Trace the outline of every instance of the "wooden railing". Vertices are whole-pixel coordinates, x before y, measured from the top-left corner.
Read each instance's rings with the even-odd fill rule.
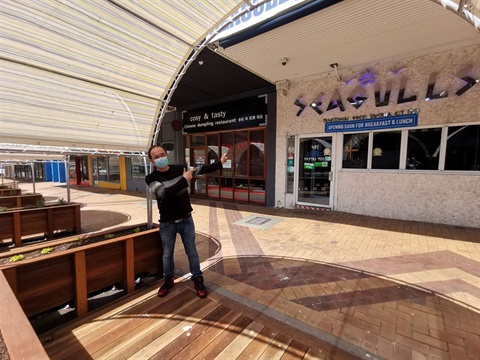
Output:
[[[20,305],[6,279],[3,273],[0,270],[0,328],[6,347],[11,359],[47,359],[49,358],[28,319],[24,313]]]
[[[23,341],[14,337],[5,336],[5,331],[10,334],[15,323],[23,324],[25,317],[31,317],[66,304],[73,304],[77,317],[88,313],[88,296],[96,291],[101,290],[114,284],[123,284],[126,294],[135,291],[135,279],[139,274],[146,273],[154,274],[162,271],[162,247],[158,229],[152,229],[66,250],[61,252],[44,255],[0,267],[1,272],[0,285],[1,289],[0,296],[1,311],[8,311],[9,320],[2,320],[0,327],[9,352],[12,358],[28,358],[21,355],[23,350]],[[30,346],[36,346],[37,337],[28,332],[28,337],[21,333],[23,340],[31,342]],[[7,310],[13,298],[21,307],[24,312]],[[2,284],[3,275],[9,286]],[[13,333],[19,335],[16,329]],[[2,314],[2,318],[7,315]]]
[[[75,203],[64,205],[58,205],[29,209],[21,209],[17,210],[0,212],[0,240],[12,239],[16,247],[22,246],[22,239],[26,236],[42,233],[46,234],[49,239],[54,238],[54,231],[71,231],[79,234],[81,229],[80,204]]]
[[[134,290],[135,275],[143,272],[156,273],[162,269],[162,248],[158,229],[152,229],[99,242],[12,263],[1,267],[8,281],[27,316],[32,316],[42,312],[67,303],[74,302],[78,316],[87,313],[87,300],[88,294],[104,288],[116,283],[123,283],[127,293]]]
[[[0,207],[13,208],[19,208],[27,206],[34,206],[38,204],[41,200],[43,198],[41,194],[30,194],[26,195],[6,196],[0,197]]]

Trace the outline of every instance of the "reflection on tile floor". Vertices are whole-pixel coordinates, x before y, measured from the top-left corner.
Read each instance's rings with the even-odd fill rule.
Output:
[[[305,307],[320,315],[314,323],[320,329],[377,353],[384,351],[384,356],[388,358],[411,358],[411,349],[424,354],[433,354],[439,358],[462,359],[478,359],[480,352],[480,314],[432,292],[411,286],[399,284],[393,281],[360,271],[308,261],[260,256],[223,259],[209,270],[221,274],[234,281],[262,291],[280,294],[290,305],[279,307],[279,311],[295,315],[301,314],[301,310],[291,310],[298,306]],[[395,341],[395,347],[388,350],[388,343]],[[231,286],[234,292],[236,286]]]

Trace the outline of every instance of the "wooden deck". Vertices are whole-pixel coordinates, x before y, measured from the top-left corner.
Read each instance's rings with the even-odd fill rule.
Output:
[[[206,299],[198,299],[190,282],[185,283],[177,283],[172,292],[165,298],[156,297],[158,284],[125,297],[89,314],[39,336],[49,357],[53,360],[61,359],[230,359],[355,359],[352,355],[342,352],[302,332],[247,308],[212,291]]]

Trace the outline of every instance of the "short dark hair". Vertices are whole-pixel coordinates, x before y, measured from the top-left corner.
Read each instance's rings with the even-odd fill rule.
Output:
[[[151,152],[153,149],[158,147],[163,149],[163,147],[159,145],[152,145],[149,149],[148,151],[148,155],[149,159],[152,159],[151,154]]]

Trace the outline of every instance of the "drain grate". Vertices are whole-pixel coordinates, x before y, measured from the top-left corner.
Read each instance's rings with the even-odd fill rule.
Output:
[[[246,222],[246,223],[256,225],[262,225],[272,220],[272,219],[260,217],[254,217],[254,218],[247,221]]]
[[[278,223],[282,221],[282,218],[270,218],[270,217],[250,215],[247,218],[234,222],[235,225],[239,225],[263,230],[270,228],[274,226]]]

